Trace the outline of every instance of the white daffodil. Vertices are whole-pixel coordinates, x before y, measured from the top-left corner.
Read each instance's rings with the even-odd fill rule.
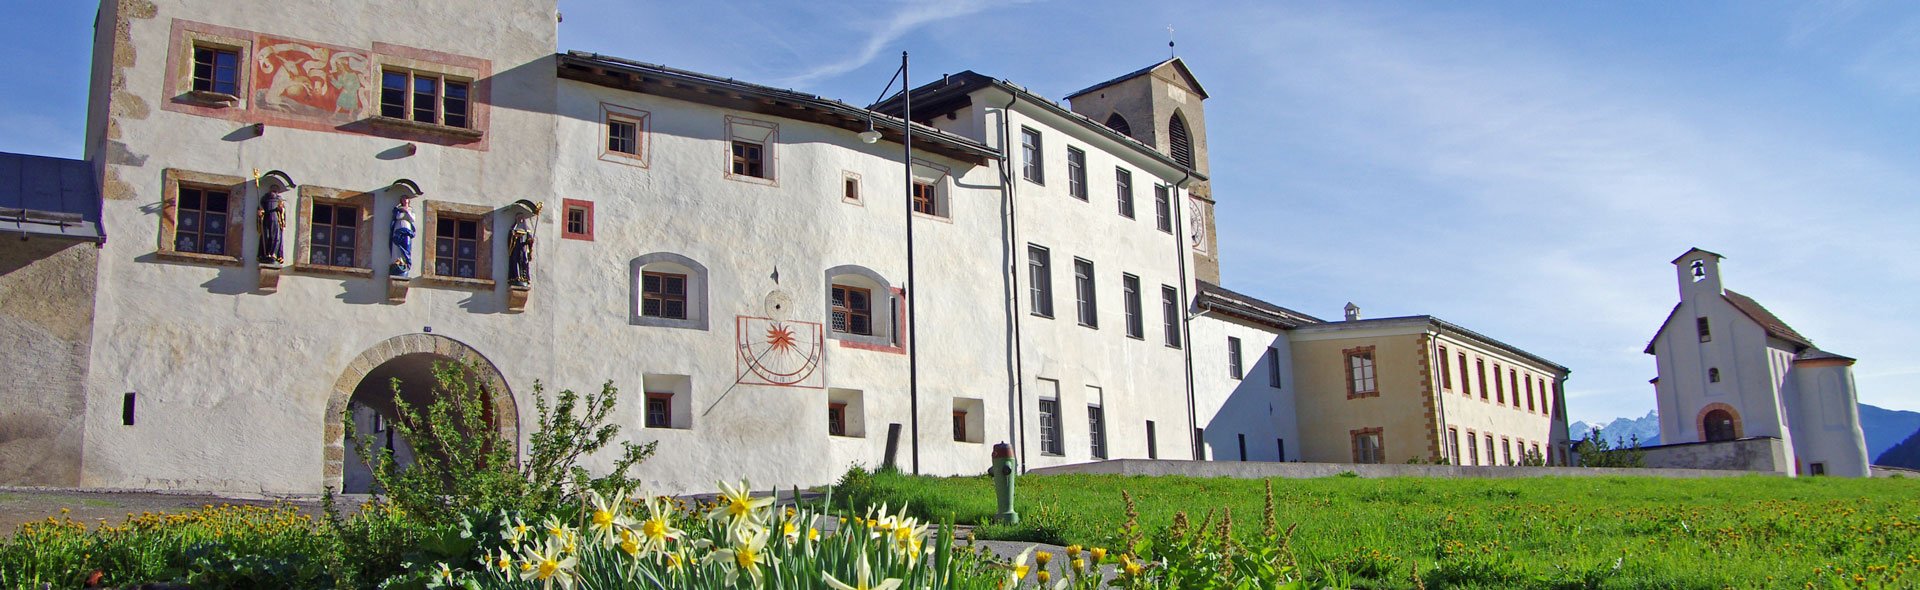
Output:
[[[778,559],[765,553],[765,547],[771,531],[763,528],[757,529],[741,529],[730,533],[734,543],[729,547],[712,552],[705,558],[710,562],[719,562],[727,565],[726,584],[730,586],[734,584],[740,572],[745,571],[753,580],[755,587],[760,586],[763,578],[763,566],[778,564]]]
[[[857,586],[847,584],[835,578],[829,573],[822,572],[823,578],[826,583],[837,590],[893,590],[902,584],[904,580],[897,578],[890,578],[883,580],[877,585],[870,585],[871,571],[866,556],[862,554],[857,572]]]
[[[632,520],[621,512],[625,503],[625,492],[617,492],[610,501],[602,496],[596,491],[589,491],[587,498],[588,521],[586,526],[593,537],[609,547],[618,543],[617,531],[632,526]]]
[[[1037,546],[1030,546],[1015,558],[1012,563],[1000,566],[1007,570],[1007,577],[1001,587],[1010,589],[1018,587],[1022,579],[1026,578],[1031,568],[1027,563]]]
[[[563,590],[572,590],[576,574],[574,570],[577,560],[573,555],[563,555],[560,542],[552,538],[538,547],[525,548],[524,563],[520,577],[521,581],[541,581],[543,590],[551,590],[557,579]]]
[[[674,527],[671,519],[672,510],[666,506],[665,499],[657,497],[646,500],[647,514],[646,519],[638,523],[636,528],[642,552],[666,551],[669,543],[684,536],[686,532]]]
[[[772,505],[774,501],[773,497],[753,498],[750,493],[750,483],[743,479],[738,489],[724,482],[717,482],[722,491],[723,501],[709,513],[709,518],[726,517],[730,529],[750,525],[761,525],[767,517],[762,510]]]

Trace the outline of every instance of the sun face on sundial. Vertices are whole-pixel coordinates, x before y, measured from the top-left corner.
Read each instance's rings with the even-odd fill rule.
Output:
[[[791,328],[781,324],[776,324],[767,329],[766,335],[767,343],[772,353],[785,354],[793,352],[795,347],[795,336]]]
[[[824,342],[824,332],[822,324],[770,318],[739,316],[737,320],[738,336],[737,357],[740,367],[738,383],[749,384],[816,388],[825,386],[819,370]]]

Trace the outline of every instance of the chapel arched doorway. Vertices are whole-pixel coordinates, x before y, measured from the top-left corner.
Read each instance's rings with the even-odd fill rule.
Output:
[[[1701,426],[1704,440],[1708,442],[1731,441],[1739,438],[1738,421],[1730,409],[1724,408],[1711,408],[1705,412],[1701,418]]]
[[[329,401],[325,425],[323,485],[344,493],[367,493],[372,491],[371,469],[355,452],[353,440],[371,440],[374,449],[389,448],[403,465],[411,463],[413,455],[392,424],[399,417],[394,401],[396,380],[400,399],[420,411],[434,400],[437,382],[433,376],[436,363],[462,361],[474,363],[475,373],[472,377],[481,390],[485,420],[497,427],[505,439],[513,443],[518,457],[518,415],[512,394],[496,367],[476,350],[456,340],[432,334],[410,334],[392,338],[371,347],[350,363],[337,381]],[[347,432],[343,412],[352,412],[354,432]]]

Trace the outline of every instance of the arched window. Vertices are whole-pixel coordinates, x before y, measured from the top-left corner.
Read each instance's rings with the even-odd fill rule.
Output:
[[[704,330],[708,329],[707,306],[707,270],[703,265],[683,255],[667,252],[655,252],[637,257],[630,263],[633,283],[630,323],[636,325]]]
[[[1705,440],[1709,442],[1734,440],[1738,438],[1737,430],[1734,417],[1729,411],[1722,409],[1715,409],[1708,412],[1703,419],[1703,427]]]
[[[1127,120],[1116,112],[1111,114],[1105,121],[1105,125],[1111,129],[1124,135],[1131,137],[1131,130],[1130,125]]]
[[[1187,126],[1182,116],[1176,112],[1169,120],[1169,145],[1171,157],[1178,163],[1190,169],[1194,167],[1194,162],[1192,140]]]
[[[827,296],[829,325],[828,337],[880,346],[896,346],[893,336],[896,309],[890,285],[881,275],[865,267],[854,265],[842,265],[827,270],[825,274],[828,290]]]

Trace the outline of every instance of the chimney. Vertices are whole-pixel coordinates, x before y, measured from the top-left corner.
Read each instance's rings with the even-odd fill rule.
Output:
[[[1360,309],[1357,305],[1349,301],[1344,308],[1345,318],[1346,321],[1356,321],[1360,319],[1359,313]]]

